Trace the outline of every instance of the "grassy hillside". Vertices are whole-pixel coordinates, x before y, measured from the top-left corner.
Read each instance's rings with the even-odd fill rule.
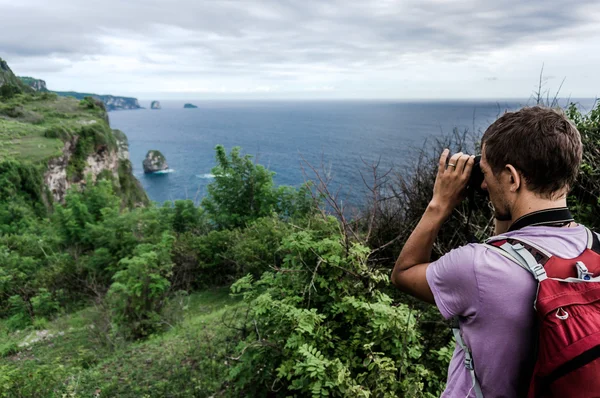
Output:
[[[63,160],[62,168],[66,169],[66,176],[62,176],[57,171],[56,178],[66,179],[64,183],[78,183],[86,178],[85,173],[88,157],[93,154],[99,154],[112,169],[108,169],[101,173],[103,178],[109,178],[114,182],[115,190],[122,197],[124,205],[131,206],[148,203],[148,199],[143,189],[132,173],[132,168],[129,159],[110,160],[117,157],[117,152],[127,148],[127,138],[122,132],[114,131],[110,128],[106,111],[102,102],[91,98],[80,100],[68,97],[60,97],[52,93],[18,93],[0,98],[0,160],[12,159],[32,165],[42,174],[48,169],[48,162],[68,152],[68,160]],[[64,197],[65,191],[55,195]],[[41,186],[44,181],[37,181]],[[118,166],[113,163],[118,162]]]
[[[87,103],[83,104],[79,101],[71,98],[61,98],[51,94],[34,95],[30,94],[20,94],[0,102],[0,154],[4,157],[12,156],[17,159],[27,160],[35,162],[47,160],[60,154],[66,140],[86,126],[96,125],[108,128],[104,113],[100,107],[93,108]]]
[[[243,307],[238,300],[230,298],[228,289],[212,289],[183,298],[171,308],[172,322],[178,321],[177,326],[164,333],[142,342],[113,341],[105,326],[102,309],[98,307],[89,307],[75,313],[61,316],[52,321],[39,324],[36,329],[9,332],[0,320],[0,396],[17,397],[128,397],[175,397],[184,396],[207,397],[219,392],[227,373],[227,357],[232,349],[227,340],[234,330],[224,325],[221,320],[230,318]]]
[[[33,90],[25,84],[18,78],[14,74],[8,65],[7,62],[0,58],[0,87],[5,86],[3,85],[17,87],[20,91],[27,92],[32,92]]]

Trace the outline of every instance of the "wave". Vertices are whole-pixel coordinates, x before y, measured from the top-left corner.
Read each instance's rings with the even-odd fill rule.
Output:
[[[167,170],[162,170],[151,173],[152,174],[166,174],[175,172],[175,170],[173,169],[165,169]]]
[[[197,178],[206,179],[211,179],[215,177],[214,175],[210,173],[205,173],[207,174],[202,174],[196,175]]]

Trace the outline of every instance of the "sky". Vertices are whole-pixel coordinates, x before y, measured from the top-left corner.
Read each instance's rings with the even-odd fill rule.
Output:
[[[16,74],[44,79],[51,90],[134,96],[143,99],[418,99],[527,98],[537,88],[540,72],[544,66],[544,90],[554,95],[565,79],[559,94],[575,98],[590,98],[600,96],[600,2],[596,0],[561,1],[555,0],[484,0],[474,1],[432,0],[388,0],[366,1],[342,0],[234,0],[52,0],[0,0],[0,57],[6,59]]]

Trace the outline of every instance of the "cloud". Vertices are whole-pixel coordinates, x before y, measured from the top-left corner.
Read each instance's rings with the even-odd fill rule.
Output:
[[[599,37],[600,5],[594,0],[582,0],[565,6],[563,1],[553,0],[523,2],[519,0],[490,1],[394,0],[363,1],[333,0],[302,2],[287,0],[228,1],[164,0],[116,0],[56,1],[24,0],[19,2],[0,0],[3,33],[0,37],[0,55],[27,72],[49,72],[61,82],[69,74],[89,83],[97,75],[110,74],[116,80],[129,81],[130,90],[148,86],[148,81],[161,77],[166,80],[153,86],[155,91],[173,91],[172,86],[188,93],[196,85],[206,90],[221,87],[224,81],[212,84],[211,79],[226,79],[245,81],[248,89],[264,87],[302,91],[309,87],[357,87],[361,79],[378,76],[386,77],[410,72],[412,80],[420,80],[419,71],[431,70],[438,74],[450,73],[454,66],[479,61],[480,81],[496,71],[490,70],[503,51],[537,46],[541,54],[557,43],[585,37]],[[193,87],[180,87],[187,80]]]

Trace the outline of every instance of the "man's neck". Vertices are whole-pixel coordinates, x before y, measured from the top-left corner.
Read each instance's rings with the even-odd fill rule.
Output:
[[[533,195],[526,195],[530,197],[518,202],[515,207],[511,213],[511,223],[513,223],[520,218],[528,214],[538,211],[550,209],[557,208],[567,207],[566,195],[560,198],[552,200],[553,199],[545,199],[537,197]]]

